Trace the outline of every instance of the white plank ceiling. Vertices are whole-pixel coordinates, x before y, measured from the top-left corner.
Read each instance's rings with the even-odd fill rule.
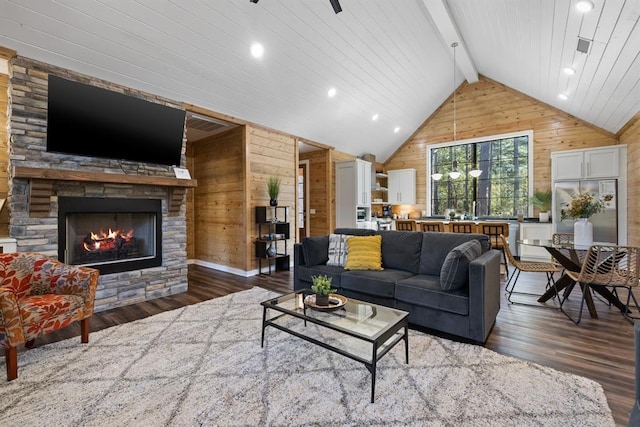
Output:
[[[459,41],[456,86],[466,79],[472,82],[477,72],[614,133],[621,129],[640,109],[640,0],[592,0],[596,8],[586,15],[577,11],[573,0],[341,0],[343,12],[335,14],[328,0],[260,0],[257,5],[245,0],[0,0],[0,46],[17,50],[17,54],[274,128],[354,154],[373,153],[383,162],[452,94],[454,84],[451,42]],[[255,41],[263,43],[266,52],[261,60],[252,58],[249,47]],[[588,55],[576,51],[578,36],[593,41]],[[561,70],[570,65],[577,73],[568,77]],[[333,99],[326,95],[332,86],[338,91]],[[569,99],[561,101],[557,94],[565,92]],[[372,114],[379,114],[379,120],[372,122]]]

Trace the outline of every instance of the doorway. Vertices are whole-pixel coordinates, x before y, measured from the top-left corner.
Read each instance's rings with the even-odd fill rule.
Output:
[[[302,241],[303,238],[310,236],[309,217],[309,187],[308,183],[309,179],[309,160],[301,160],[299,163],[297,178],[297,223],[299,240]]]

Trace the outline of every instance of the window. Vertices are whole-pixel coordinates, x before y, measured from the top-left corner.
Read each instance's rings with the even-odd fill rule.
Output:
[[[429,187],[427,198],[431,215],[444,215],[446,210],[450,209],[473,216],[507,218],[516,216],[519,211],[531,215],[527,210],[531,183],[533,144],[533,133],[529,131],[520,133],[435,145],[429,148],[427,165]],[[483,172],[476,179],[468,173],[474,169],[479,169]],[[453,171],[460,172],[460,176],[454,179],[448,174]],[[443,175],[438,181],[432,176],[437,173]]]

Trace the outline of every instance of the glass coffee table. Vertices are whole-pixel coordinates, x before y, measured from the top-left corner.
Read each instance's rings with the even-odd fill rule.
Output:
[[[408,343],[408,312],[349,298],[343,306],[324,309],[311,308],[304,301],[311,291],[299,291],[261,302],[263,308],[262,335],[261,344],[263,348],[266,327],[271,326],[280,330],[364,364],[371,374],[371,403],[374,403],[377,362],[399,342],[403,340],[405,344],[405,360],[409,364]]]

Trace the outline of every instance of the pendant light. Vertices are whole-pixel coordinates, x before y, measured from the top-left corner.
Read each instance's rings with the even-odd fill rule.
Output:
[[[455,179],[459,178],[461,176],[461,172],[460,172],[457,170],[458,166],[457,162],[455,159],[453,162],[453,170],[448,174],[450,178]]]
[[[456,115],[457,111],[456,104],[456,95],[457,89],[455,80],[456,68],[456,47],[458,46],[458,42],[454,42],[450,45],[453,49],[453,144],[456,145],[457,139],[457,134]],[[449,174],[450,179],[456,179],[460,177],[461,173],[457,169],[457,160],[453,160],[453,170]]]

